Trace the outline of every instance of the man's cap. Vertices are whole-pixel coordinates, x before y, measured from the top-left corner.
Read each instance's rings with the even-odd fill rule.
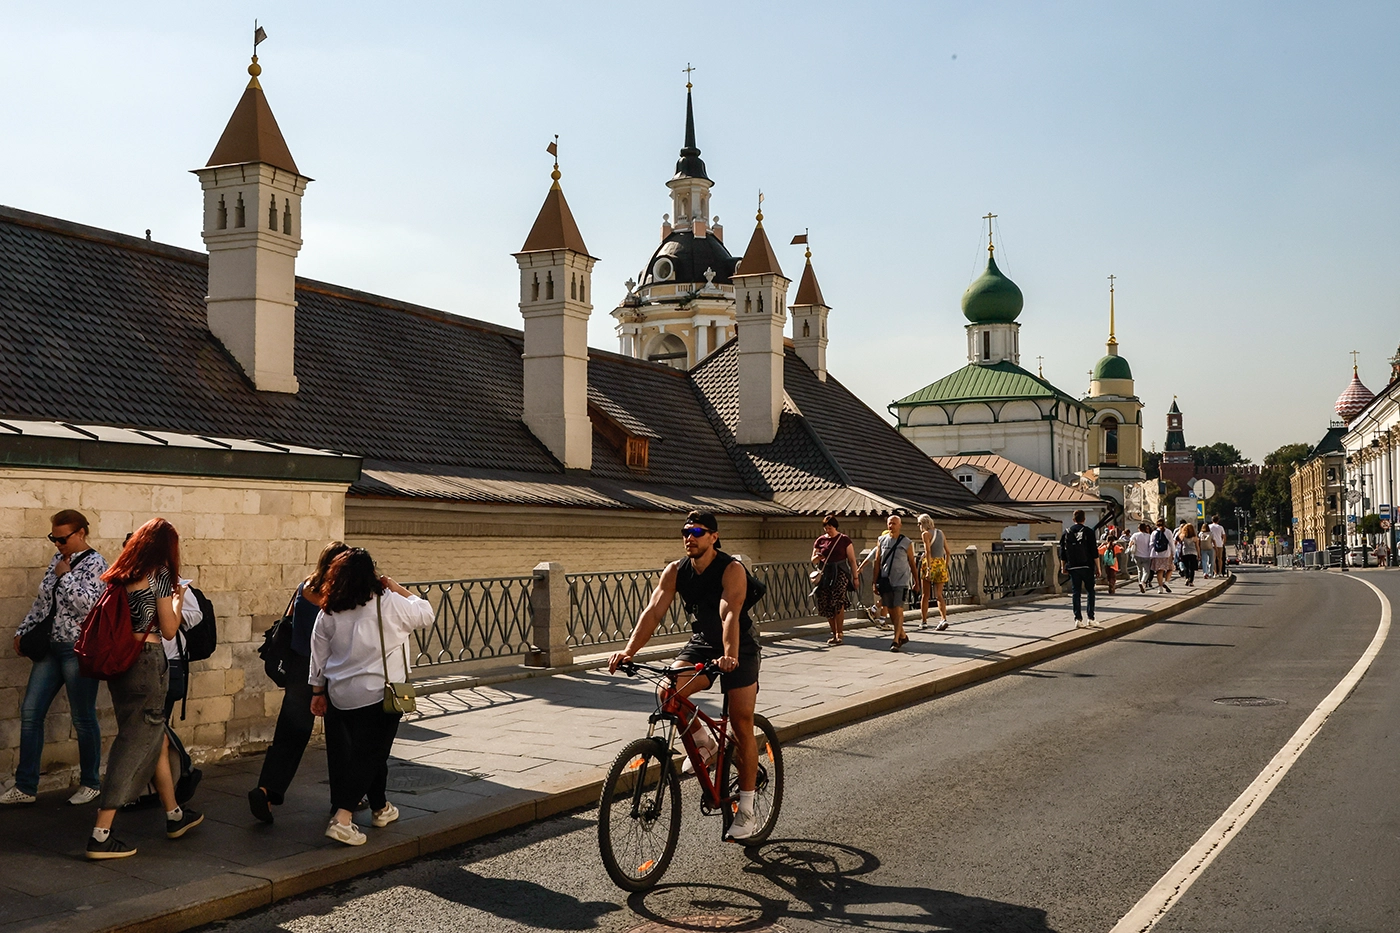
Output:
[[[718,524],[715,515],[709,511],[700,511],[696,510],[689,513],[686,520],[686,525],[697,525],[705,528],[712,533],[718,533]]]

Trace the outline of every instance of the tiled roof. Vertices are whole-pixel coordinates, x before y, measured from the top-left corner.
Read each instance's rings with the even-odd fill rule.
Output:
[[[782,276],[782,272],[772,246],[766,235],[760,219],[756,226],[748,246],[734,274],[741,275],[774,274]]]
[[[557,178],[548,192],[535,221],[520,252],[527,252],[566,249],[586,255],[588,251],[559,184]]]
[[[833,378],[822,383],[791,350],[785,358],[786,401],[776,441],[763,446],[737,446],[737,355],[733,341],[691,373],[590,349],[589,402],[631,434],[649,439],[648,470],[629,470],[622,455],[595,431],[592,472],[583,477],[566,472],[522,422],[522,332],[307,279],[297,280],[296,361],[298,393],[258,392],[206,326],[207,257],[203,254],[0,206],[0,419],[71,422],[257,441],[354,454],[366,460],[352,495],[544,504],[596,508],[683,510],[697,505],[750,514],[871,513],[898,507],[969,519],[1018,520],[1018,512],[980,502]]]
[[[1076,504],[1088,506],[1101,505],[1101,501],[1093,495],[1044,476],[1000,456],[986,454],[934,457],[938,464],[951,471],[959,466],[968,465],[979,467],[993,474],[980,491],[980,498],[988,502],[998,502],[1027,507]]]
[[[798,287],[794,304],[798,306],[806,306],[810,305],[825,306],[825,302],[809,257],[806,262]]]
[[[973,401],[1052,398],[1083,408],[1083,403],[1058,389],[1051,384],[1007,360],[988,364],[972,363],[918,391],[892,403],[892,407]]]
[[[247,163],[263,163],[300,174],[259,83],[254,76],[236,107],[207,164],[213,166]]]
[[[1332,426],[1309,454],[1308,460],[1334,453],[1345,453],[1343,439],[1347,432],[1347,428],[1343,426]]]

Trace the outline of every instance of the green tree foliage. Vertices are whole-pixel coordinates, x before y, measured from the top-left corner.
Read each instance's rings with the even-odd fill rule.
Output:
[[[1254,501],[1257,485],[1255,477],[1229,473],[1225,477],[1214,496],[1207,501],[1206,509],[1207,515],[1221,515],[1222,523],[1234,527],[1236,509],[1242,508],[1251,512],[1255,511]]]
[[[1143,462],[1146,479],[1150,480],[1159,478],[1160,474],[1160,466],[1162,458],[1162,452],[1158,451],[1143,451]]]
[[[1231,444],[1220,442],[1213,444],[1194,448],[1193,452],[1195,464],[1199,466],[1230,466],[1250,463],[1239,450]]]
[[[1381,517],[1377,514],[1373,513],[1359,517],[1356,523],[1356,533],[1366,535],[1375,535],[1382,533],[1381,524]]]
[[[1254,509],[1257,527],[1280,534],[1291,534],[1293,517],[1290,478],[1293,467],[1305,459],[1310,449],[1309,445],[1296,443],[1283,445],[1267,455],[1264,460],[1265,468],[1260,475],[1254,497]]]

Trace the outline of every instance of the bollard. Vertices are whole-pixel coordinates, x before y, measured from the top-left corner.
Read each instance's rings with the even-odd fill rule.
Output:
[[[1057,595],[1062,592],[1059,579],[1059,572],[1058,549],[1056,544],[1048,543],[1045,549],[1045,569],[1046,589],[1048,593]]]
[[[526,661],[527,666],[554,668],[569,665],[574,661],[572,651],[567,642],[569,630],[570,596],[564,567],[558,562],[541,562],[533,568],[534,580],[530,597],[530,608],[532,620],[532,650]]]

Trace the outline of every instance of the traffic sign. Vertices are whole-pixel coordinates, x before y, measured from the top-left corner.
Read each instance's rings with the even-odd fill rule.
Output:
[[[1391,519],[1381,519],[1380,526],[1382,530],[1386,531],[1390,530],[1391,526]]]
[[[1194,494],[1199,498],[1203,500],[1209,499],[1215,495],[1216,491],[1215,485],[1209,479],[1198,479],[1192,484],[1191,489]]]

